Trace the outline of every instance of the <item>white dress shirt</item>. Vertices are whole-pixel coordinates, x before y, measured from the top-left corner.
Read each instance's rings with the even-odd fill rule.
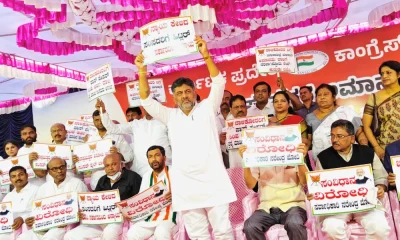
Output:
[[[67,176],[63,182],[57,186],[54,182],[55,181],[48,181],[39,188],[35,198],[35,200],[44,198],[52,196],[59,194],[70,192],[88,192],[88,189],[86,185],[80,179],[73,177]]]
[[[219,109],[224,90],[225,80],[221,74],[213,78],[209,97],[200,103],[196,103],[189,115],[184,114],[180,108],[169,108],[164,106],[149,96],[147,99],[141,99],[142,105],[150,115],[167,125],[171,142],[173,165],[170,174],[171,185],[175,188],[172,192],[173,206],[173,211],[180,211],[211,207],[227,204],[236,200],[236,194],[223,163],[217,127],[217,119],[216,114]]]
[[[139,120],[134,120],[128,123],[114,124],[107,113],[101,115],[102,122],[105,127],[110,133],[117,134],[128,134],[132,136],[134,158],[134,162],[131,170],[136,171],[141,177],[147,172],[152,170],[149,165],[147,157],[147,152],[148,148],[154,145],[158,145],[163,147],[166,152],[167,161],[166,165],[171,165],[171,149],[168,134],[168,130],[166,126],[159,121],[154,119],[150,120],[143,118]]]
[[[22,146],[24,147],[19,148],[17,156],[26,155],[31,153],[34,152],[33,146],[31,144],[31,147],[26,147],[26,145]],[[31,184],[36,186],[39,187],[46,182],[46,177],[42,178],[35,177],[35,178],[28,179]]]
[[[268,101],[268,102],[264,108],[262,110],[258,108],[257,107],[255,104],[250,107],[247,111],[247,116],[258,116],[265,115],[269,117],[273,116],[275,113],[275,111],[273,105],[271,101]]]
[[[33,200],[34,200],[39,187],[35,186],[28,182],[28,184],[18,193],[14,187],[14,190],[8,193],[3,200],[5,202],[12,202],[12,210],[14,219],[20,217],[22,217],[22,219],[25,219],[30,216],[32,204]]]

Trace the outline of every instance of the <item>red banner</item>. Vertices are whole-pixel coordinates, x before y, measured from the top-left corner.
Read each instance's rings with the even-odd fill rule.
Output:
[[[381,89],[382,86],[378,72],[378,68],[383,61],[392,60],[399,60],[400,52],[399,48],[400,42],[400,25],[377,29],[372,31],[295,47],[295,52],[298,64],[299,74],[281,74],[287,88],[294,93],[298,93],[301,86],[306,85],[312,85],[314,89],[322,83],[329,83],[337,87],[338,93],[337,97],[339,105],[352,105],[358,114],[364,106],[368,95]],[[273,93],[277,91],[276,74],[261,76],[256,69],[255,55],[217,64],[220,70],[226,78],[227,82],[226,88],[234,94],[240,94],[247,98],[249,104],[253,104],[253,85],[259,81],[266,81],[271,85]],[[194,82],[198,93],[204,100],[208,95],[211,82],[205,65],[195,68],[156,77],[163,79],[165,88],[170,92],[170,86],[175,79],[182,76],[191,78]],[[118,85],[116,95],[124,111],[128,106],[125,85]],[[167,106],[175,106],[171,93],[167,92]]]

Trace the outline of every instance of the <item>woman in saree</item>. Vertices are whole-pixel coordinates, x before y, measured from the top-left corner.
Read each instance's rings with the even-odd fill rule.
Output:
[[[275,115],[269,119],[269,125],[281,125],[300,124],[302,138],[302,142],[306,144],[309,148],[310,142],[307,137],[307,125],[305,120],[299,115],[295,115],[293,111],[290,106],[290,99],[288,94],[284,91],[277,91],[273,97],[273,106],[275,111]]]
[[[355,111],[349,107],[336,105],[336,89],[332,86],[328,84],[321,84],[316,90],[316,100],[318,108],[306,116],[306,121],[312,134],[308,134],[309,141],[312,141],[312,153],[314,161],[316,161],[318,154],[322,151],[332,146],[330,136],[331,126],[333,122],[340,119],[344,119],[352,122],[354,126],[357,130],[355,135],[358,143],[364,145],[368,145],[368,141],[361,126],[361,119],[357,117]]]
[[[388,144],[400,139],[400,63],[396,61],[386,61],[379,66],[379,73],[381,76],[383,89],[369,96],[364,109],[363,124],[364,131],[369,141],[375,152],[380,157],[378,158],[383,159],[385,153],[385,149]],[[374,116],[377,116],[378,124],[378,128],[374,135],[371,127]],[[374,109],[378,112],[375,114]]]

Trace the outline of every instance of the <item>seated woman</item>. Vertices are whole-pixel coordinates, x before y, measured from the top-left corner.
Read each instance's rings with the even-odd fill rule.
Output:
[[[383,89],[369,96],[364,109],[363,124],[364,131],[375,152],[380,157],[378,158],[383,159],[385,153],[385,149],[387,145],[397,140],[400,140],[400,104],[399,106],[400,98],[400,63],[396,61],[388,61],[381,64],[379,68],[379,73],[381,76]],[[375,134],[372,130],[371,126],[374,119],[374,114],[377,118],[378,124]],[[374,112],[376,109],[377,113]]]
[[[365,135],[361,126],[361,120],[351,108],[346,106],[338,106],[336,103],[336,90],[333,86],[326,84],[321,84],[316,90],[316,101],[319,108],[306,116],[306,121],[312,132],[308,136],[312,143],[312,151],[313,159],[317,159],[318,154],[331,146],[330,132],[330,128],[333,122],[337,120],[342,119],[352,122],[356,130],[356,134],[355,134],[357,142],[362,145],[368,145],[368,140]]]

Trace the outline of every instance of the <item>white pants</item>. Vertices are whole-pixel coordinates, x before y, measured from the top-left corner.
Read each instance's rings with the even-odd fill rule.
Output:
[[[214,240],[230,240],[234,239],[231,223],[229,217],[229,204],[222,205],[213,207],[183,211],[182,214],[183,222],[190,239],[195,240],[210,240],[211,236],[209,230],[209,224],[212,227],[214,235]]]
[[[32,229],[21,234],[17,239],[18,240],[58,240],[63,239],[63,238],[65,234],[65,228],[52,228],[47,232],[42,234],[40,233],[35,233]]]
[[[103,227],[101,226],[96,226],[86,225],[82,224],[75,228],[65,234],[64,240],[83,240],[89,238],[94,238],[101,237],[101,239],[108,240],[119,240],[120,236],[122,233],[123,227],[123,223],[113,223],[111,224],[103,225]]]
[[[364,212],[348,214],[343,214],[326,217],[324,218],[323,223],[322,231],[326,233],[329,239],[340,240],[345,240],[349,239],[346,233],[346,226],[349,221],[353,219],[358,223],[362,225],[365,230],[366,234],[368,240],[387,240],[390,232],[390,228],[388,223],[385,217],[385,212],[381,210],[373,210]]]
[[[127,236],[128,240],[142,240],[147,239],[154,235],[155,240],[172,240],[173,238],[174,233],[177,231],[176,224],[169,220],[168,221],[148,222],[142,221],[138,222],[131,226],[127,234]]]

